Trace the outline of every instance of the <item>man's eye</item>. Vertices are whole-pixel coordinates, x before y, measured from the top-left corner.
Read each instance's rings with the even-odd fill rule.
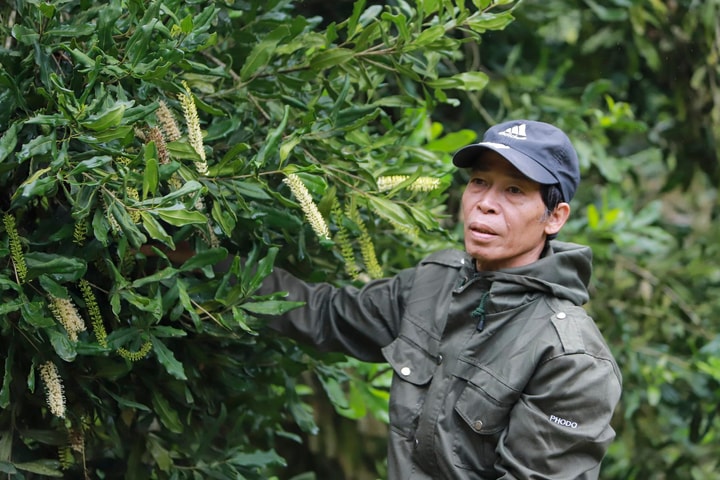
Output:
[[[513,194],[518,194],[522,193],[522,189],[516,186],[512,186],[508,188],[508,191]]]

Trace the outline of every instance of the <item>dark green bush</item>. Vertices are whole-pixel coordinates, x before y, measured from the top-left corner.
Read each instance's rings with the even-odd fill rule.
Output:
[[[458,91],[483,89],[488,78],[482,72],[453,72],[462,42],[476,40],[483,30],[501,28],[513,17],[482,1],[484,11],[428,0],[418,8],[369,6],[358,1],[345,21],[324,26],[293,11],[291,2],[33,1],[19,0],[0,6],[0,133],[0,202],[3,218],[0,240],[0,356],[3,365],[0,392],[0,471],[15,479],[66,475],[96,478],[264,478],[285,460],[275,451],[279,438],[301,439],[286,428],[293,423],[306,433],[317,429],[299,386],[300,371],[313,371],[340,412],[350,417],[362,416],[368,403],[381,412],[387,397],[382,388],[348,387],[348,374],[263,331],[258,316],[294,307],[277,295],[259,298],[254,291],[276,261],[311,279],[360,282],[410,264],[438,239],[450,169],[447,153],[475,138],[471,132],[445,134],[430,114],[438,104],[455,104]],[[212,266],[228,258],[229,272],[216,275]]]

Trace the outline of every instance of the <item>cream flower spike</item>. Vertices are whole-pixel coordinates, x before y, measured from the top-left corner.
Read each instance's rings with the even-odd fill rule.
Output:
[[[330,240],[330,232],[325,220],[319,210],[306,186],[302,182],[299,176],[293,173],[288,175],[282,182],[288,185],[291,191],[299,203],[305,215],[306,219],[315,233],[321,239]]]

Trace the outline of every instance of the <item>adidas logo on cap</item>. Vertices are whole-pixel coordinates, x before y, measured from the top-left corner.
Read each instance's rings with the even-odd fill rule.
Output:
[[[523,122],[523,124],[513,126],[503,131],[499,132],[499,135],[501,135],[509,137],[520,140],[524,140],[527,139],[526,132],[526,126]]]

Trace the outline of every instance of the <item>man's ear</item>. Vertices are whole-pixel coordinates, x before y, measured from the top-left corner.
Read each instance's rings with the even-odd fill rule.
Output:
[[[568,219],[570,214],[571,208],[569,204],[564,202],[559,203],[551,214],[547,216],[545,223],[545,231],[546,235],[554,235],[558,233],[564,225]]]

